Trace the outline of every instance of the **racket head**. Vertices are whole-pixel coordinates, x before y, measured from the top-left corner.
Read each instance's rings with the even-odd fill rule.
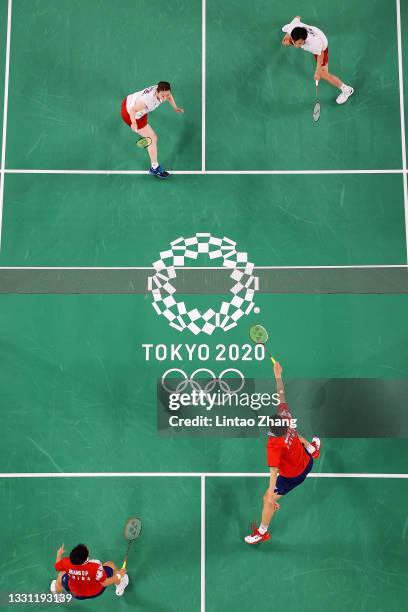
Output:
[[[132,542],[137,539],[140,535],[142,530],[142,524],[141,520],[135,517],[130,517],[126,523],[124,530],[124,535],[126,539],[130,542]]]
[[[264,344],[268,341],[269,335],[265,327],[261,326],[263,325],[255,324],[257,325],[252,325],[249,329],[249,336],[252,341],[256,344]]]
[[[320,118],[321,109],[320,102],[316,102],[313,109],[313,118],[314,122],[318,122]]]
[[[149,147],[152,143],[152,139],[149,137],[141,137],[136,143],[136,145],[140,148],[145,148]]]

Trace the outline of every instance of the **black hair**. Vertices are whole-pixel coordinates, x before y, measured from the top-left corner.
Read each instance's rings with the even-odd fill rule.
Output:
[[[271,416],[275,425],[270,425],[269,430],[271,435],[275,437],[282,437],[286,435],[289,427],[290,422],[290,418],[278,414]]]
[[[169,82],[164,81],[160,81],[157,86],[157,90],[158,92],[165,91],[171,91],[171,87]]]
[[[296,27],[292,30],[291,35],[291,37],[293,41],[304,40],[306,40],[308,34],[306,28],[300,27]]]
[[[74,548],[72,549],[69,556],[70,560],[73,565],[81,565],[88,559],[89,555],[89,551],[87,547],[83,544],[79,544]]]

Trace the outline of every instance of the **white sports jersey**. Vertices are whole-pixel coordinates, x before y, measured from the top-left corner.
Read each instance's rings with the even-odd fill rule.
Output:
[[[320,55],[328,46],[328,42],[327,38],[323,32],[319,29],[317,27],[308,25],[302,22],[296,17],[290,24],[285,25],[282,29],[282,31],[291,34],[292,30],[296,27],[302,27],[306,29],[308,33],[307,38],[304,44],[301,48],[306,51],[307,51],[316,55]]]
[[[132,109],[136,102],[142,100],[146,106],[146,108],[134,114],[137,119],[156,109],[162,102],[162,100],[158,99],[156,95],[157,91],[157,85],[156,85],[145,88],[145,89],[128,95],[126,99],[126,108],[128,112]]]

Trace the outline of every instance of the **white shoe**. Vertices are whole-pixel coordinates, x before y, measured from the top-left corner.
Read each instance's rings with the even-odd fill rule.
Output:
[[[354,90],[352,87],[348,86],[345,90],[341,92],[339,96],[337,97],[336,102],[339,104],[344,104],[348,99],[354,92]]]
[[[265,541],[269,540],[270,536],[267,530],[264,534],[260,533],[256,526],[257,525],[253,525],[252,533],[244,538],[245,542],[249,544],[256,544]]]
[[[313,437],[312,442],[313,446],[317,449],[315,450],[320,450],[321,443],[320,438],[316,437]]]
[[[50,587],[51,594],[52,593],[57,593],[56,584],[56,580],[52,580]]]
[[[119,585],[116,586],[116,595],[120,597],[123,596],[125,590],[129,583],[129,578],[127,574],[124,574]]]

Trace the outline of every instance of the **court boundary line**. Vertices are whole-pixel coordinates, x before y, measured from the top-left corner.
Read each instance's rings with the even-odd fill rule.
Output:
[[[136,270],[156,271],[153,266],[0,266],[0,270],[7,270],[11,271],[18,270],[31,270],[40,271],[47,270],[52,271],[69,270],[76,271],[94,270],[104,271],[125,270],[129,271]],[[325,269],[329,270],[340,269],[394,269],[399,268],[403,269],[408,268],[408,263],[404,264],[366,264],[334,265],[288,266],[254,266],[254,270],[308,270]],[[229,269],[223,266],[175,266],[174,270],[192,270],[197,271],[210,270],[222,270],[229,271]],[[237,268],[245,268],[245,265],[238,265]]]
[[[2,138],[1,158],[0,167],[0,247],[1,249],[2,226],[3,212],[4,192],[5,174],[6,176],[5,165],[6,154],[7,132],[8,104],[9,83],[10,65],[11,18],[12,14],[12,0],[8,0],[7,20],[6,41],[5,71],[4,74],[4,90],[3,113]]]
[[[408,261],[408,195],[407,172],[406,145],[405,122],[404,88],[403,61],[402,37],[401,26],[401,17],[400,0],[396,0],[396,16],[397,38],[398,71],[399,79],[400,107],[401,144],[402,148],[402,161],[403,171],[402,178],[403,182],[404,204],[405,233],[407,261]]]
[[[205,475],[201,475],[200,479],[201,503],[201,556],[201,582],[201,612],[205,612],[206,598],[205,586],[206,576],[205,568],[206,558],[205,550],[206,546],[206,488]]]
[[[112,478],[125,477],[129,478],[158,477],[193,478],[198,478],[202,480],[204,478],[227,478],[231,477],[242,478],[253,478],[270,477],[270,472],[35,472],[31,473],[21,472],[15,473],[0,473],[0,478]],[[339,473],[320,472],[312,473],[307,474],[307,478],[349,478],[408,479],[408,473],[355,473],[351,472]]]
[[[284,176],[301,175],[369,175],[376,174],[380,175],[395,174],[399,174],[403,175],[407,173],[407,168],[395,169],[326,169],[292,170],[169,170],[170,173],[176,175],[196,175],[200,176],[233,175],[280,175]],[[144,175],[148,176],[149,172],[145,170],[123,170],[101,169],[88,169],[84,170],[78,169],[16,169],[4,168],[4,174],[30,174],[71,175]]]
[[[201,51],[202,55],[202,119],[201,136],[202,140],[201,147],[201,171],[204,173],[206,169],[206,0],[202,0],[202,47]]]

